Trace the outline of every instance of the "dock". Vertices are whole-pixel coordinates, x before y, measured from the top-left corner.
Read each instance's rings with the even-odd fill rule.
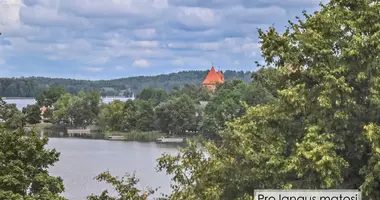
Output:
[[[81,136],[91,136],[91,129],[67,129],[67,132],[70,137],[72,137],[76,135]]]

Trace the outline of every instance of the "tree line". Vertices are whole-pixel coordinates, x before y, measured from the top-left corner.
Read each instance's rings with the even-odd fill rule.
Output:
[[[99,80],[95,81],[87,80],[81,80],[58,78],[34,77],[10,78],[0,78],[0,96],[5,97],[36,97],[37,95],[51,87],[61,87],[68,93],[76,95],[81,91],[87,92],[92,91],[99,91],[102,96],[126,96],[128,97],[140,93],[143,88],[161,88],[168,92],[175,88],[184,86],[186,84],[195,84],[200,85],[209,71],[203,70],[195,70],[193,71],[186,71],[175,73],[165,74],[154,76],[141,76],[107,80]],[[226,80],[239,79],[249,83],[251,72],[236,71],[228,70],[224,72]]]
[[[170,92],[156,88],[145,88],[137,95],[135,100],[129,100],[125,102],[117,100],[106,104],[101,102],[101,96],[99,92],[93,91],[86,92],[82,91],[75,95],[66,92],[63,88],[57,87],[52,87],[36,96],[36,104],[32,105],[28,105],[21,111],[24,116],[24,121],[29,124],[34,124],[38,123],[42,120],[56,124],[61,124],[76,128],[84,128],[90,125],[95,125],[103,131],[131,132],[133,131],[150,132],[154,131],[169,134],[179,135],[194,134],[201,135],[207,138],[216,138],[218,131],[224,129],[226,122],[243,115],[246,109],[246,105],[250,106],[268,102],[273,96],[268,85],[264,85],[259,77],[272,76],[274,69],[263,69],[254,73],[255,82],[249,83],[236,79],[228,81],[224,84],[218,85],[215,93],[198,85],[193,85],[187,84],[180,88],[175,88]],[[47,107],[42,116],[40,108],[44,106]]]
[[[241,115],[237,107],[227,106],[240,116],[230,119],[231,115],[220,115],[225,119],[229,119],[224,129],[217,133],[218,140],[204,140],[204,148],[199,148],[195,143],[191,143],[177,155],[164,155],[158,159],[158,170],[172,175],[172,193],[162,198],[173,200],[253,200],[254,189],[360,189],[364,200],[380,200],[380,81],[380,50],[379,46],[380,34],[380,3],[376,0],[361,1],[355,0],[331,0],[312,15],[305,12],[303,18],[297,18],[297,22],[290,22],[285,32],[281,33],[272,27],[265,31],[259,30],[259,35],[261,50],[266,63],[264,67],[274,67],[273,74],[269,73],[256,77],[262,85],[268,85],[265,92],[272,94],[271,99],[255,105],[245,105]],[[0,178],[0,197],[39,199],[64,199],[59,195],[64,189],[61,180],[47,174],[46,167],[53,164],[58,158],[58,154],[54,151],[43,149],[46,142],[38,137],[24,138],[22,133],[17,132],[12,134],[1,130],[0,145],[1,153]],[[114,196],[105,191],[89,196],[90,200],[123,199],[137,200],[145,199],[156,190],[138,190],[136,177],[128,174],[124,179],[112,176],[108,171],[97,176],[97,180],[106,182],[113,185],[118,194]],[[27,155],[40,155],[27,159]]]

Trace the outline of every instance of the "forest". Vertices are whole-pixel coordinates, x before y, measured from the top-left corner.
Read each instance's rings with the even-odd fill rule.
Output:
[[[176,155],[166,154],[157,159],[157,169],[172,176],[171,186],[173,191],[161,198],[167,200],[254,200],[254,189],[354,189],[360,191],[363,200],[380,200],[380,14],[380,4],[378,0],[332,0],[325,4],[321,4],[320,10],[310,14],[306,12],[294,22],[290,21],[284,32],[271,27],[267,30],[259,30],[259,39],[262,56],[265,61],[262,76],[253,76],[253,80],[248,85],[260,84],[272,97],[259,103],[249,104],[250,98],[244,99],[246,92],[236,94],[234,90],[224,90],[229,98],[211,101],[225,103],[223,108],[238,113],[236,117],[228,113],[223,113],[219,116],[228,121],[215,131],[216,139],[206,139],[202,141],[202,149],[196,142],[191,142]],[[36,134],[26,137],[22,129],[11,131],[2,128],[0,132],[0,199],[26,199],[31,200],[66,199],[61,195],[65,188],[62,179],[49,174],[47,168],[57,162],[60,152],[45,148],[49,138],[41,138]],[[106,190],[88,196],[88,200],[142,200],[150,198],[156,190],[140,188],[138,184],[138,177],[128,173],[124,178],[115,177],[109,172],[102,172],[95,178],[99,181],[106,182],[115,188],[117,194],[113,195]],[[12,118],[11,106],[1,104],[1,115]],[[229,102],[234,102],[235,96],[242,106],[235,107]],[[6,125],[20,126],[10,120]],[[220,86],[230,88],[231,81]],[[220,110],[210,105],[210,110]],[[22,116],[18,113],[15,118]]]
[[[199,135],[205,138],[217,139],[217,132],[225,128],[225,123],[244,114],[247,106],[251,106],[266,103],[274,98],[273,89],[275,81],[268,85],[265,81],[268,77],[276,76],[276,71],[272,69],[261,69],[251,75],[255,82],[247,83],[238,79],[229,80],[223,84],[219,84],[214,92],[197,84],[186,84],[182,87],[175,88],[168,92],[160,88],[145,88],[136,95],[136,99],[123,102],[118,100],[108,103],[103,103],[99,92],[93,91],[87,92],[81,91],[75,95],[68,93],[61,87],[51,87],[36,96],[36,103],[25,107],[20,112],[13,104],[7,104],[1,99],[0,117],[4,122],[5,127],[14,128],[20,126],[38,124],[42,121],[61,127],[74,128],[84,128],[92,126],[102,133],[122,134],[129,139],[133,133],[140,135],[150,135],[150,137],[145,137],[144,140],[154,140],[160,135],[170,134],[183,136]],[[43,105],[46,109],[41,116],[41,109]]]
[[[208,72],[207,70],[203,71],[197,70],[199,71],[184,71],[176,73],[158,75],[156,76],[143,76],[122,78],[118,79],[93,81],[89,80],[79,80],[59,78],[33,77],[11,78],[0,78],[0,96],[5,97],[35,97],[40,93],[51,87],[61,87],[68,93],[73,94],[77,94],[81,91],[87,92],[92,91],[99,91],[102,96],[124,96],[129,97],[140,92],[144,88],[160,88],[166,91],[170,91],[175,88],[184,86],[186,84],[194,84],[201,85]],[[227,70],[223,72],[226,80],[239,79],[249,83],[251,72],[248,72]]]

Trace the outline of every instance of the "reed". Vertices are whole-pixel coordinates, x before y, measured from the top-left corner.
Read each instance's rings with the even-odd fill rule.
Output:
[[[154,141],[160,137],[165,136],[166,134],[159,132],[144,132],[136,131],[132,131],[130,132],[111,132],[107,133],[107,135],[118,136],[124,136],[124,140],[127,141],[136,141],[149,142]]]

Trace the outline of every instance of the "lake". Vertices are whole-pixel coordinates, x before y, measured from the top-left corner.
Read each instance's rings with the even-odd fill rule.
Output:
[[[48,149],[54,148],[61,153],[60,159],[54,166],[49,169],[51,175],[63,177],[66,192],[62,195],[71,200],[82,200],[92,193],[99,194],[105,189],[111,189],[107,184],[100,183],[93,179],[97,175],[102,172],[109,170],[113,175],[122,176],[126,173],[136,173],[136,177],[141,180],[137,188],[141,189],[148,186],[155,188],[160,187],[159,192],[155,197],[160,197],[160,193],[170,194],[170,177],[164,172],[156,172],[157,158],[164,153],[174,154],[178,153],[178,147],[173,145],[164,144],[160,144],[153,142],[148,143],[136,142],[113,141],[84,139],[60,138],[49,138]]]
[[[3,97],[3,100],[7,103],[12,103],[16,104],[17,108],[20,110],[22,110],[22,108],[28,106],[26,105],[35,104],[36,102],[34,98],[11,98]],[[105,103],[109,103],[115,100],[126,101],[134,98],[120,97],[102,97],[102,101]]]
[[[95,194],[99,194],[105,189],[112,189],[106,184],[97,182],[94,177],[100,173],[109,170],[113,175],[122,176],[126,173],[136,173],[137,178],[140,179],[139,189],[149,186],[153,188],[161,187],[159,191],[155,197],[159,197],[161,193],[170,194],[170,177],[163,172],[158,173],[155,168],[157,164],[156,160],[161,154],[166,153],[174,154],[178,153],[179,146],[175,145],[160,144],[154,142],[148,143],[100,140],[69,138],[49,138],[49,142],[47,148],[52,149],[54,148],[61,153],[60,159],[53,167],[49,168],[51,175],[63,177],[65,188],[64,196],[70,200],[85,200],[87,195]],[[36,100],[28,98],[5,98],[6,103],[15,103],[18,109],[21,109],[29,104],[34,104]],[[126,101],[129,98],[103,98],[103,102],[108,103],[114,100]]]

